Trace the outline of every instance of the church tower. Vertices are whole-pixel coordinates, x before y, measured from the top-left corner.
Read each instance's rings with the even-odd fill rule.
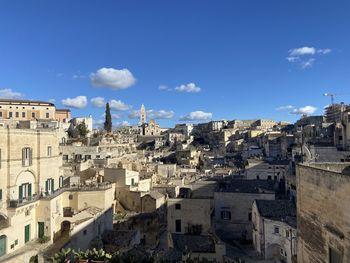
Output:
[[[146,111],[144,106],[142,103],[140,110],[140,125],[142,125],[146,123]]]

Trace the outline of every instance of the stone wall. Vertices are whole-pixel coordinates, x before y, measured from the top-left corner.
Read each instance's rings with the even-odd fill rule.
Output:
[[[298,263],[318,262],[323,263],[328,262],[330,250],[340,254],[342,258],[342,262],[350,262],[350,241],[349,237],[350,227],[349,223],[350,221],[350,177],[342,174],[304,165],[297,165],[297,190],[298,240]]]

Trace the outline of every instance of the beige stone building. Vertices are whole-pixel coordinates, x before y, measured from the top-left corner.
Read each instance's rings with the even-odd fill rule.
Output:
[[[64,184],[63,172],[61,168],[62,158],[59,149],[59,131],[55,129],[18,129],[1,127],[0,132],[0,199],[0,261],[13,262],[25,262],[25,257],[38,252],[26,244],[38,244],[35,240],[46,237],[49,244],[62,238],[73,237],[77,238],[76,232],[83,226],[79,223],[87,217],[96,219],[103,215],[113,205],[115,188],[112,184],[86,186],[77,188],[67,188]],[[103,223],[100,230],[110,227],[108,220],[101,219]],[[85,237],[84,242],[90,241]]]
[[[20,100],[14,100],[0,99],[0,118],[5,119],[21,120],[44,119],[55,119],[55,111],[56,111],[54,103],[40,101]]]
[[[312,163],[310,164],[301,164],[297,166],[297,213],[298,235],[298,251],[297,255],[299,263],[319,262],[320,263],[343,263],[350,262],[350,241],[349,236],[350,228],[349,224],[350,220],[350,197],[349,193],[350,189],[350,163]]]

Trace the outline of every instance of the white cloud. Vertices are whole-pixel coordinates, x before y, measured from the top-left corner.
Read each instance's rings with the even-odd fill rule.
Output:
[[[312,58],[309,59],[305,61],[302,61],[301,64],[301,68],[304,69],[311,68],[313,65],[316,59]]]
[[[138,110],[132,110],[134,111],[130,111],[128,115],[128,118],[133,119],[138,119],[140,116],[140,111]]]
[[[5,99],[20,99],[24,97],[24,94],[19,92],[12,91],[12,89],[0,89],[0,98]]]
[[[179,92],[180,92],[197,93],[201,91],[201,88],[197,86],[193,83],[187,83],[189,84],[184,84],[176,87],[175,90]]]
[[[152,110],[147,110],[146,113],[147,117],[151,119],[170,119],[174,117],[174,111],[170,111],[160,110],[159,111],[151,109]],[[128,117],[131,119],[138,119],[140,116],[140,112],[139,110],[129,111]]]
[[[160,110],[159,111],[153,110],[148,110],[147,113],[148,117],[154,119],[169,119],[173,118],[174,114],[174,111],[170,111]]]
[[[113,126],[118,127],[131,126],[131,124],[127,121],[120,121],[122,122],[118,122]]]
[[[296,108],[292,105],[287,105],[283,106],[280,106],[276,108],[277,111],[288,110],[290,110]]]
[[[290,62],[295,62],[299,60],[301,58],[297,57],[287,57],[286,59]]]
[[[159,85],[158,89],[162,91],[171,91],[172,89],[166,85]]]
[[[327,54],[331,52],[332,52],[332,50],[328,48],[324,49],[319,49],[318,48],[317,53],[322,54]]]
[[[132,108],[131,105],[128,105],[123,102],[120,100],[114,100],[114,99],[109,102],[110,107],[112,110],[121,111],[126,111],[131,109]]]
[[[86,78],[86,76],[85,75],[75,74],[71,77],[74,79],[79,79]]]
[[[64,99],[61,101],[64,106],[75,108],[81,109],[86,107],[88,103],[87,98],[86,96],[78,96],[74,98],[70,98]]]
[[[291,111],[291,114],[300,115],[308,115],[312,114],[316,112],[317,108],[313,106],[305,106],[300,108],[294,109],[295,110]]]
[[[288,50],[288,57],[286,58],[288,62],[293,63],[298,62],[298,66],[299,64],[302,70],[303,69],[311,68],[316,60],[314,56],[321,55],[325,55],[331,52],[332,52],[332,50],[328,48],[322,49],[317,49],[314,47],[303,46],[305,47],[296,48]],[[305,58],[305,56],[307,56],[310,58]]]
[[[96,107],[100,108],[104,107],[106,103],[104,98],[102,97],[95,97],[91,99],[91,102],[94,107]]]
[[[290,57],[294,57],[306,55],[314,55],[316,53],[316,49],[313,47],[303,46],[305,47],[296,48],[289,50],[289,55]]]
[[[98,69],[95,73],[91,73],[90,76],[91,84],[97,87],[105,87],[110,88],[116,90],[121,89],[125,89],[135,84],[136,80],[131,72],[127,69],[123,69],[105,68],[100,68],[102,69]]]
[[[186,121],[203,120],[208,120],[212,119],[212,113],[208,112],[198,111],[194,111],[185,116],[179,119],[182,120]]]

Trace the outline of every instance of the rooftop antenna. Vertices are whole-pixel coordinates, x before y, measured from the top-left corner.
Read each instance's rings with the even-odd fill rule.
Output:
[[[334,105],[334,98],[335,94],[329,93],[325,93],[322,95],[331,97],[331,105]]]

